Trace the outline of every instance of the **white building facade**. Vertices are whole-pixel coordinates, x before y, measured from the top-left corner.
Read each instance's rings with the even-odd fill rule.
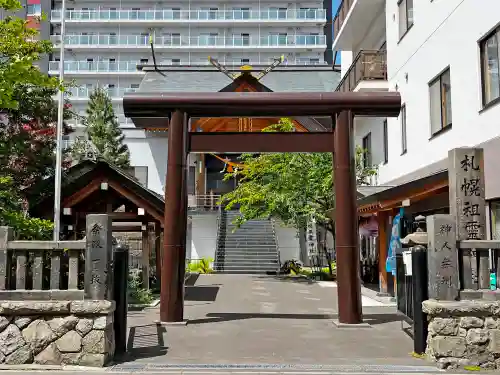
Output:
[[[334,34],[333,50],[342,52],[342,74],[347,74],[338,89],[357,91],[370,90],[399,91],[402,97],[403,109],[399,118],[379,119],[356,119],[356,139],[358,144],[369,148],[372,162],[379,166],[378,184],[389,185],[409,174],[446,158],[449,150],[458,147],[475,146],[500,135],[498,123],[500,107],[495,105],[500,98],[498,45],[500,18],[500,2],[493,0],[450,0],[446,1],[418,0],[345,0],[334,21]]]
[[[141,130],[136,130],[131,120],[124,117],[121,103],[124,92],[137,90],[144,76],[138,65],[150,65],[154,64],[151,46],[153,42],[157,65],[197,66],[210,64],[208,60],[210,55],[226,66],[259,65],[266,66],[282,56],[286,65],[320,65],[331,63],[331,29],[332,9],[330,0],[312,0],[292,1],[288,0],[252,1],[233,0],[221,1],[196,0],[176,1],[151,1],[107,0],[102,2],[92,1],[68,1],[65,20],[65,77],[77,86],[71,90],[71,100],[75,111],[84,115],[89,95],[97,87],[107,87],[115,105],[115,111],[126,137],[125,141],[130,148],[132,166],[147,168],[147,186],[158,193],[163,193],[165,173],[163,165],[166,161],[166,134],[146,134]],[[57,75],[59,70],[58,51],[60,45],[61,1],[56,1],[50,14],[51,30],[51,39],[55,44],[54,54],[49,63],[49,74]],[[82,135],[78,130],[72,137]]]

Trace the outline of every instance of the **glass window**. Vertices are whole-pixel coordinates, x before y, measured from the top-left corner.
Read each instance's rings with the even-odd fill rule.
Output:
[[[41,15],[41,4],[29,4],[27,7],[27,15],[30,16],[37,16]]]
[[[483,97],[483,106],[500,97],[499,60],[500,60],[499,47],[500,29],[497,29],[496,31],[480,43],[481,56],[482,60],[482,75]]]
[[[388,163],[388,126],[387,119],[385,119],[383,123],[383,138],[384,156],[384,163]]]
[[[371,133],[368,133],[362,140],[362,146],[364,154],[363,155],[363,164],[364,168],[368,168],[372,166],[372,160],[371,139]]]
[[[493,201],[491,202],[490,203],[490,209],[491,231],[491,239],[494,240],[499,240],[500,238],[500,201]]]
[[[406,153],[407,151],[407,134],[406,113],[406,107],[404,104],[401,109],[400,115],[401,135],[401,142],[402,154]]]
[[[413,6],[413,0],[399,0],[398,4],[399,22],[399,38],[401,39],[412,25],[413,25],[414,21],[413,12],[414,11]]]
[[[441,130],[452,125],[451,91],[450,69],[448,69],[437,78],[429,84],[430,104],[431,135],[435,134]]]

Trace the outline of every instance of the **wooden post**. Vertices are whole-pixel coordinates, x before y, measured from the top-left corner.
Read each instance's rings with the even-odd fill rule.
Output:
[[[147,221],[143,221],[141,229],[142,239],[142,283],[144,289],[149,289],[149,277],[150,271],[149,273],[150,265],[150,243],[149,238],[148,223]]]
[[[358,324],[362,322],[361,287],[359,271],[358,224],[356,197],[355,160],[353,132],[353,114],[349,111],[343,111],[337,117],[335,129],[334,168],[333,173],[335,180],[334,188],[336,209],[335,234],[336,234],[335,245],[337,257],[337,281],[339,324]]]
[[[155,222],[155,255],[156,275],[157,281],[157,285],[161,285],[161,237],[161,223],[157,221],[158,222]]]
[[[9,255],[8,246],[8,242],[14,240],[13,228],[4,226],[0,226],[0,290],[5,290],[9,289],[10,284],[11,268],[11,258]]]
[[[386,264],[388,244],[387,243],[387,236],[388,216],[386,211],[380,211],[377,213],[378,231],[378,259],[379,281],[379,290],[381,294],[388,294],[388,274],[386,271]]]
[[[186,258],[186,242],[187,198],[183,197],[187,193],[185,181],[186,175],[187,140],[187,126],[184,113],[176,110],[171,116],[168,138],[168,149],[167,174],[165,190],[164,235],[161,283],[160,310],[160,318],[162,322],[183,322],[183,317],[185,258]]]

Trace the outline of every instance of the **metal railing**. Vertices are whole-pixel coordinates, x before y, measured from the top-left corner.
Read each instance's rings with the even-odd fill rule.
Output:
[[[67,94],[70,99],[87,99],[94,92],[95,88],[81,87],[74,87],[69,89]],[[102,88],[107,91],[109,96],[112,98],[119,98],[123,97],[125,93],[130,92],[134,92],[138,90],[135,88],[109,88]]]
[[[345,92],[349,92],[354,90],[361,80],[387,80],[387,56],[386,51],[369,51],[361,50],[358,54],[351,65],[349,69],[340,82],[335,91]]]
[[[220,210],[220,206],[219,201],[222,195],[209,194],[205,195],[188,195],[188,207],[190,210],[213,211]]]
[[[465,240],[457,243],[459,250],[459,269],[461,290],[483,290],[490,289],[490,274],[491,270],[495,270],[496,276],[496,283],[495,288],[500,288],[500,241],[492,240]]]
[[[136,67],[142,63],[135,61],[116,61],[112,62],[108,61],[66,61],[64,65],[66,73],[72,73],[77,72],[85,73],[89,72],[96,73],[105,72],[103,73],[114,72],[130,72],[143,73]],[[222,65],[238,67],[243,65],[262,66],[267,66],[274,61],[263,61],[251,60],[245,61],[237,60],[219,61]],[[328,64],[323,61],[310,60],[304,59],[286,60],[280,65],[315,66],[325,66]],[[192,66],[211,65],[208,60],[201,60],[196,62],[190,61],[184,61],[174,62],[170,61],[158,62],[159,66]],[[60,66],[59,61],[49,61],[49,71],[58,71]]]
[[[346,19],[350,9],[356,0],[343,0],[340,5],[336,14],[333,20],[333,30],[334,36],[338,36],[341,29]]]
[[[177,47],[228,47],[232,48],[237,47],[272,47],[279,46],[283,47],[302,46],[316,46],[321,47],[326,45],[326,37],[323,35],[291,35],[289,36],[271,35],[263,37],[244,36],[238,37],[234,36],[230,37],[212,36],[211,35],[190,37],[184,36],[171,35],[169,36],[158,36],[153,38],[156,47],[176,48]],[[80,46],[81,47],[86,46],[90,47],[95,46],[116,46],[139,47],[149,47],[150,43],[150,39],[149,35],[122,35],[104,34],[90,35],[81,34],[77,35],[65,35],[65,44],[67,48]],[[50,38],[57,48],[61,39],[61,35],[52,35]]]
[[[137,70],[137,66],[141,62],[133,61],[116,61],[112,62],[108,61],[65,61],[64,66],[66,72],[134,72],[141,73]],[[49,71],[58,71],[60,66],[60,61],[49,61]]]
[[[144,22],[164,21],[243,21],[326,21],[326,11],[323,9],[313,9],[285,10],[269,9],[260,11],[252,10],[192,10],[158,9],[137,10],[125,9],[115,10],[109,9],[87,10],[70,10],[66,11],[65,19],[68,21],[146,21]],[[61,20],[61,10],[53,10],[51,13],[51,21],[56,22]]]

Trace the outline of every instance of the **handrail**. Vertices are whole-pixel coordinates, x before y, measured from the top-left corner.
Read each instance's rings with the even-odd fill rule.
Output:
[[[280,249],[278,240],[278,236],[277,236],[275,227],[276,223],[277,222],[273,219],[271,219],[272,223],[272,228],[277,250],[278,258],[278,273],[281,268],[281,262]]]
[[[341,91],[341,89],[344,85],[345,82],[351,78],[351,73],[355,72],[358,62],[363,58],[370,55],[375,56],[384,56],[384,61],[380,63],[385,66],[386,54],[386,50],[360,50],[347,71],[340,81],[335,91]],[[360,81],[366,78],[370,78],[387,79],[387,72],[384,66],[383,77],[369,77],[362,71],[358,79],[355,77],[353,87],[350,87],[348,91],[353,90]]]

